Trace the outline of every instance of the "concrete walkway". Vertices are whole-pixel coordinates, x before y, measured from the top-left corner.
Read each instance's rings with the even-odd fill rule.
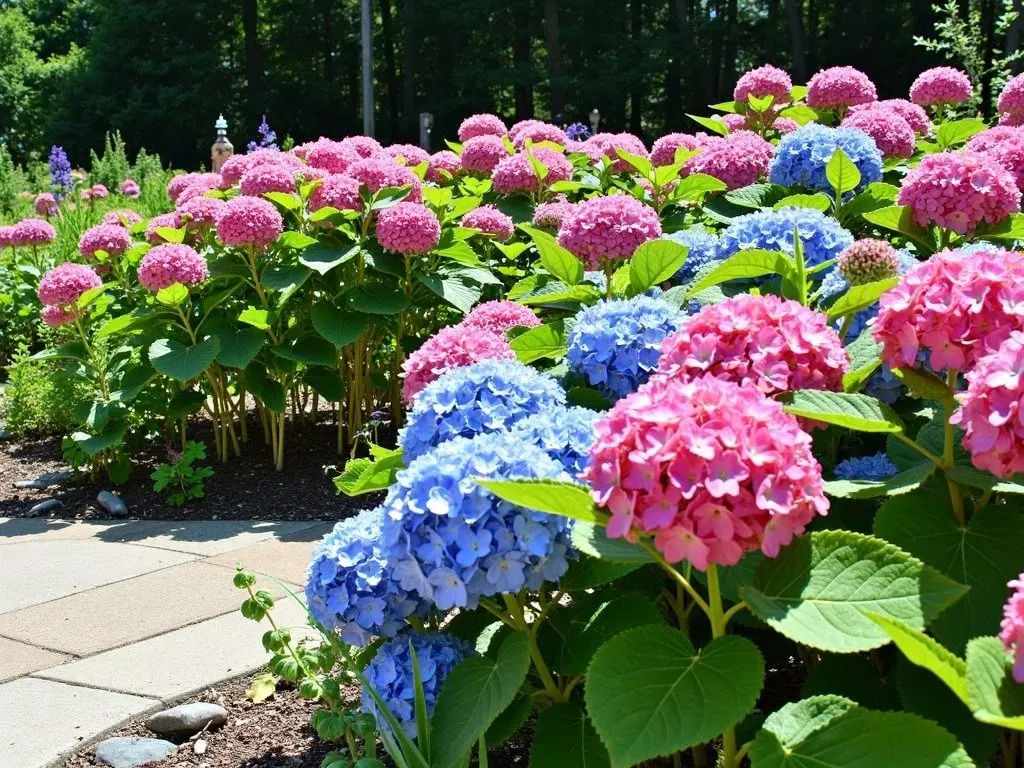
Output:
[[[124,721],[264,664],[267,658],[259,639],[267,627],[244,619],[237,610],[244,596],[232,586],[233,569],[238,561],[254,572],[275,576],[300,594],[311,550],[333,524],[318,522],[289,523],[214,521],[174,522],[150,521],[67,521],[0,518],[0,766],[7,768],[43,768],[58,764],[61,757]],[[280,600],[274,616],[283,626],[303,626],[305,612],[290,598]],[[274,581],[264,577],[258,584],[280,597],[286,594]]]

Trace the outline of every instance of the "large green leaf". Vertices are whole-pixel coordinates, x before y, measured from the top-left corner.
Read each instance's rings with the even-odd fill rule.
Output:
[[[632,289],[640,293],[673,277],[686,261],[688,249],[685,245],[668,240],[659,239],[646,242],[637,249],[629,263],[629,278]]]
[[[900,620],[916,629],[921,629],[945,608],[963,595],[966,589],[891,544],[876,538],[841,530],[826,530],[799,538],[783,550],[776,559],[764,559],[758,567],[753,584],[741,589],[741,594],[756,615],[790,639],[823,650],[844,653],[868,650],[889,643],[889,635],[867,615],[871,613]]]
[[[613,582],[642,566],[642,561],[618,562],[583,555],[570,562],[567,572],[559,579],[559,589],[566,592],[580,591]]]
[[[1011,673],[1013,664],[1012,658],[997,637],[978,637],[970,641],[967,647],[967,685],[972,708],[977,719],[992,725],[1024,731],[1024,686],[1014,680]]]
[[[530,768],[611,768],[611,762],[606,750],[583,709],[578,703],[572,701],[564,704],[558,704],[542,712],[537,719],[529,759]]]
[[[540,263],[549,273],[568,286],[576,285],[583,279],[584,271],[584,265],[579,259],[566,249],[557,243],[556,239],[549,233],[531,226],[521,225],[519,226],[530,235],[536,246],[540,259]]]
[[[282,344],[271,348],[273,354],[284,359],[311,365],[317,365],[329,367],[337,364],[337,354],[335,348],[329,343],[318,336],[308,335],[290,343]]]
[[[415,278],[438,296],[464,313],[468,313],[473,306],[478,302],[482,294],[482,289],[477,283],[458,275],[437,276],[416,272]]]
[[[859,480],[841,480],[826,481],[824,486],[826,494],[838,498],[849,498],[860,499],[902,495],[919,487],[938,469],[932,461],[924,461],[883,481]]]
[[[542,479],[532,480],[491,480],[477,478],[476,482],[502,499],[525,508],[567,517],[586,522],[602,522],[607,518],[607,514],[597,508],[587,487],[576,483]]]
[[[216,361],[225,367],[243,369],[253,360],[266,341],[266,334],[257,328],[246,325],[237,325],[225,322],[207,327],[219,339],[219,349],[216,356]]]
[[[814,390],[799,390],[785,394],[784,399],[786,411],[794,415],[863,432],[901,432],[903,428],[898,417],[889,406],[872,397],[856,393],[844,393]]]
[[[566,351],[566,344],[563,320],[556,320],[549,323],[532,328],[515,337],[510,344],[521,362],[528,364],[545,357],[555,359],[562,357]]]
[[[902,234],[924,247],[928,253],[935,251],[936,246],[931,234],[913,221],[913,216],[910,208],[906,206],[890,206],[870,211],[864,212],[862,217],[867,221],[885,229]]]
[[[119,443],[127,430],[127,424],[122,422],[108,424],[105,430],[96,434],[91,434],[84,432],[73,432],[70,437],[87,455],[93,456]]]
[[[338,248],[322,244],[306,247],[299,256],[300,263],[309,268],[314,270],[322,275],[343,264],[355,258],[360,253],[359,245],[348,247]]]
[[[210,336],[197,344],[188,347],[174,339],[159,339],[151,344],[148,351],[151,364],[156,371],[180,382],[187,382],[200,375],[213,363],[220,348],[218,336]]]
[[[352,310],[363,313],[381,315],[390,315],[397,314],[406,309],[410,303],[410,299],[397,285],[378,282],[367,282],[357,286],[347,294],[349,305]]]
[[[776,274],[780,275],[785,279],[792,279],[795,275],[796,269],[793,261],[786,253],[757,249],[741,251],[727,259],[689,287],[687,295],[692,296],[710,287],[733,280],[746,279]]]
[[[826,178],[838,198],[848,192],[855,190],[861,181],[861,174],[858,168],[842,149],[837,148],[826,165]]]
[[[642,564],[654,561],[651,555],[642,547],[623,539],[608,539],[604,525],[589,523],[578,520],[574,524],[571,534],[572,545],[576,549],[585,554],[598,559],[621,563],[635,563]]]
[[[988,127],[984,121],[978,118],[968,118],[941,123],[936,132],[936,139],[942,148],[947,149],[962,144],[975,135]]]
[[[834,303],[828,309],[827,316],[830,321],[834,321],[847,315],[858,312],[876,303],[882,294],[899,283],[899,279],[894,277],[851,287]]]
[[[356,341],[370,326],[373,318],[361,313],[344,311],[321,299],[313,308],[311,312],[311,320],[314,328],[318,334],[338,348],[342,348]]]
[[[929,636],[900,621],[879,615],[869,613],[869,618],[878,623],[908,660],[936,675],[965,704],[969,705],[967,689],[967,670],[965,662]]]
[[[370,458],[358,458],[350,460],[345,464],[344,471],[334,479],[334,483],[339,492],[352,496],[385,490],[394,482],[396,474],[404,465],[402,449],[392,450],[378,448],[377,455]]]
[[[736,636],[719,637],[697,652],[683,633],[670,627],[646,626],[622,632],[603,645],[594,656],[588,671],[585,693],[587,710],[615,766],[630,766],[660,756],[665,756],[711,739],[741,720],[754,708],[764,680],[764,667],[761,654],[750,640]]]

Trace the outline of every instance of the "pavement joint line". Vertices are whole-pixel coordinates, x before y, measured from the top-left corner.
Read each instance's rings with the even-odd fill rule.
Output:
[[[47,676],[38,672],[34,672],[19,678],[15,678],[15,680],[27,678],[32,678],[49,682],[57,683],[75,687],[132,696],[149,700],[156,704],[163,705],[163,700],[158,697],[113,687],[103,686],[75,681],[70,681]]]
[[[281,538],[293,535],[332,521],[326,520],[302,521],[301,526],[281,535],[275,539],[272,533],[268,538],[244,543],[233,549],[229,549],[224,552],[210,555],[199,554],[181,549],[176,549],[166,544],[152,543],[146,543],[142,541],[122,541],[110,542],[116,544],[126,544],[165,551],[171,551],[185,554],[194,555],[199,558],[207,558],[220,557],[241,549],[245,549],[259,544],[274,541],[281,543]],[[209,521],[202,520],[186,522],[235,522],[233,521]],[[154,522],[179,522],[171,520],[155,520]]]
[[[34,641],[30,641],[23,639],[0,633],[0,639],[5,639],[17,643],[64,656],[70,657],[74,660],[80,660],[87,657],[75,653],[40,644]]]

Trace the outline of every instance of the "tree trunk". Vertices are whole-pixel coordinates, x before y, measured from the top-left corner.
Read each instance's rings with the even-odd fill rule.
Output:
[[[514,71],[514,93],[515,115],[517,121],[534,117],[533,103],[531,22],[532,18],[529,0],[510,0],[512,28],[512,48]]]
[[[262,82],[263,78],[258,26],[259,22],[258,0],[242,0],[242,22],[244,38],[244,68],[247,84],[247,120],[254,125],[247,126],[251,129],[259,119],[265,108],[262,90]]]
[[[545,8],[544,25],[547,50],[550,85],[550,111],[553,122],[560,124],[567,122],[565,115],[565,98],[564,63],[561,45],[559,23],[559,0],[544,0]]]
[[[644,74],[642,66],[634,67],[633,84],[630,90],[630,103],[629,126],[630,131],[636,135],[642,135],[642,115],[645,96],[644,88],[645,84]],[[631,18],[631,50],[636,64],[642,64],[634,58],[640,56],[644,49],[642,40],[643,28],[643,0],[631,0],[630,4]]]
[[[668,44],[669,53],[665,76],[665,123],[666,131],[671,130],[677,126],[681,120],[681,76],[680,57],[685,54],[681,40],[681,28],[678,17],[673,12],[677,0],[668,0],[669,27],[674,29],[680,34],[672,36]]]
[[[793,74],[798,83],[805,83],[808,77],[804,38],[801,4],[800,0],[785,0],[786,9],[790,34],[792,61],[793,59]]]
[[[679,25],[683,43],[683,49],[679,52],[693,73],[693,83],[694,97],[697,102],[702,104],[708,102],[714,89],[711,79],[712,73],[701,50],[694,31],[690,9],[688,5],[689,0],[675,0],[676,18]]]
[[[1024,0],[1013,0],[1013,9],[1017,16],[1007,29],[1004,53],[1008,55],[1020,49],[1022,41],[1022,33],[1024,33]],[[1024,70],[1024,62],[1018,59],[1010,65],[1012,74],[1016,75],[1020,73]]]
[[[333,53],[333,10],[331,4],[324,4],[321,20],[323,31],[322,39],[323,75],[326,93],[332,91],[335,78],[335,65]]]
[[[407,131],[411,133],[418,124],[418,118],[416,106],[417,33],[416,14],[416,0],[402,0],[400,22],[403,29],[402,64],[403,89],[402,106],[402,117],[403,133]]]
[[[738,43],[738,15],[737,0],[728,0],[726,12],[726,34],[722,78],[719,87],[719,92],[716,96],[716,100],[720,96],[731,92],[736,80],[736,63]]]
[[[388,126],[386,134],[393,140],[398,135],[399,91],[398,77],[396,67],[395,46],[392,13],[391,0],[381,0],[382,35],[387,101]]]

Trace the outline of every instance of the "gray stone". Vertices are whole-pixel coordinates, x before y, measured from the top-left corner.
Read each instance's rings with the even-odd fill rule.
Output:
[[[68,470],[64,471],[43,473],[33,480],[23,480],[14,482],[14,487],[20,489],[25,489],[44,490],[50,487],[57,486],[65,484],[73,478],[73,471]]]
[[[128,514],[128,508],[122,499],[115,493],[108,491],[101,491],[97,497],[97,503],[106,511],[114,517],[126,517]]]
[[[10,439],[11,435],[6,429],[0,427],[0,441]]]
[[[162,759],[177,749],[176,745],[166,740],[140,737],[115,737],[100,742],[96,748],[96,759],[99,764],[116,768],[135,768]]]
[[[49,498],[38,503],[31,507],[28,513],[28,516],[33,517],[53,511],[63,506],[63,502],[61,500],[54,498]]]
[[[146,720],[146,725],[149,730],[160,735],[193,735],[205,729],[213,729],[223,725],[227,720],[227,711],[221,706],[210,703],[200,702],[180,705],[167,710],[156,713]]]

